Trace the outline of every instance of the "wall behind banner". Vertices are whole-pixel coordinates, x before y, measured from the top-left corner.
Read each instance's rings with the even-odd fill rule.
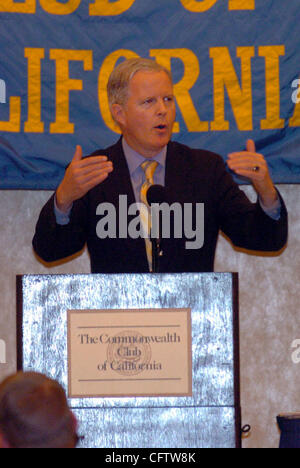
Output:
[[[109,113],[106,91],[108,76],[116,64],[128,57],[143,56],[155,59],[173,71],[177,109],[177,119],[174,129],[174,138],[191,146],[208,148],[219,153],[226,159],[228,152],[244,148],[246,138],[254,138],[258,150],[266,155],[274,180],[278,183],[300,183],[300,177],[300,79],[299,61],[300,39],[298,32],[298,1],[266,0],[262,2],[251,0],[165,0],[159,4],[143,0],[100,0],[85,2],[70,0],[66,2],[42,0],[27,0],[22,3],[9,0],[0,0],[0,188],[54,189],[62,177],[65,166],[70,162],[76,144],[80,143],[86,153],[111,144],[118,136],[118,131]]]

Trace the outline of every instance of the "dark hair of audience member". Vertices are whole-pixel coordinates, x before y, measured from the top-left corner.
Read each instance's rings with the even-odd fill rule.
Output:
[[[39,373],[31,372],[24,373],[20,372],[7,378],[0,384],[0,431],[2,438],[9,448],[74,448],[78,441],[78,437],[76,433],[76,420],[73,414],[69,408],[64,390],[59,383]]]

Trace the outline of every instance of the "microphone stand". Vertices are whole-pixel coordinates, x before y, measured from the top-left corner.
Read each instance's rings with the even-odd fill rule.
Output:
[[[161,220],[162,213],[158,216],[154,218],[158,224],[155,231],[155,236],[152,235],[153,219],[151,221],[151,234],[150,238],[152,245],[152,272],[156,273],[160,272],[160,257],[162,257],[163,253],[161,249],[162,231],[162,218]],[[153,185],[148,188],[147,194],[147,201],[150,208],[151,215],[152,217],[152,204],[161,205],[165,200],[165,188],[160,185]]]
[[[159,238],[151,238],[152,246],[152,272],[155,273],[159,273],[160,269],[160,256],[162,255],[160,246],[161,242],[161,239]]]
[[[156,217],[158,224],[155,231],[154,232],[155,236],[152,235],[152,228],[151,231],[151,237],[150,237],[152,244],[152,272],[157,273],[161,272],[160,271],[160,262],[162,255],[163,257],[163,252],[161,247],[162,241],[162,213],[160,213],[160,216]]]

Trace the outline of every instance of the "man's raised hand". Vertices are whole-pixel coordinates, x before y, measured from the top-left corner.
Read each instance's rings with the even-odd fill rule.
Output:
[[[256,152],[255,144],[253,140],[247,140],[246,147],[246,151],[240,151],[229,154],[227,163],[229,168],[239,175],[244,176],[251,180],[252,183],[257,192],[260,196],[265,207],[273,206],[278,198],[277,193],[269,173],[267,162],[262,154]]]
[[[56,192],[56,203],[59,210],[66,213],[71,207],[73,202],[83,196],[94,187],[104,181],[113,170],[112,162],[108,161],[106,156],[95,156],[83,158],[83,155],[81,146],[77,145],[73,158],[65,173],[65,175]]]

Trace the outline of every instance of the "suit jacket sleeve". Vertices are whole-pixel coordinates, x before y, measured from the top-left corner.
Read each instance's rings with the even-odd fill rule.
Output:
[[[80,251],[85,245],[87,234],[87,223],[86,216],[87,211],[85,205],[85,197],[75,202],[74,202],[70,217],[70,222],[66,225],[57,225],[54,210],[54,199],[55,195],[54,193],[41,211],[36,227],[35,234],[33,240],[33,247],[36,253],[46,262],[52,262],[72,255]]]
[[[274,220],[264,212],[260,205],[259,200],[255,203],[251,203],[243,192],[233,181],[231,176],[223,166],[223,169],[219,166],[216,171],[216,193],[218,197],[218,212],[220,228],[225,235],[228,236],[235,246],[238,247],[256,251],[278,251],[286,245],[288,233],[288,216],[285,204],[279,192],[277,191],[281,204],[281,215],[279,220]],[[223,162],[219,164],[224,166]]]

